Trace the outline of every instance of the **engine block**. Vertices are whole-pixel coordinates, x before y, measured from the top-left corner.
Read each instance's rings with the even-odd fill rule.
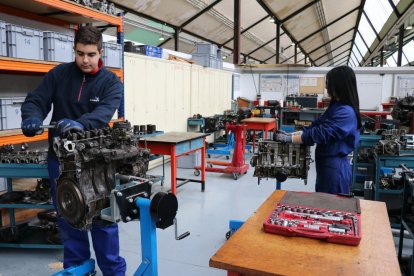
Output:
[[[309,167],[311,159],[310,154],[310,147],[302,144],[297,144],[278,142],[270,140],[263,140],[258,142],[258,152],[252,157],[251,164],[255,168],[254,175],[255,177],[264,178],[275,178],[279,182],[283,182],[288,178],[299,178],[304,179],[306,184]]]
[[[139,138],[132,133],[130,123],[115,123],[113,128],[106,128],[80,132],[71,132],[65,138],[59,137],[54,137],[53,148],[60,162],[60,168],[61,174],[57,182],[56,194],[57,198],[57,206],[60,213],[74,228],[89,229],[94,219],[100,215],[100,211],[109,206],[109,195],[116,185],[115,174],[119,174],[140,177],[145,177],[148,167],[150,152],[147,148],[138,148]],[[142,187],[142,192],[149,197],[151,187]]]
[[[374,151],[379,155],[392,155],[396,156],[400,155],[401,150],[405,150],[407,143],[405,136],[406,134],[405,130],[397,129],[392,129],[390,130],[386,130],[382,133],[382,137],[374,146]]]

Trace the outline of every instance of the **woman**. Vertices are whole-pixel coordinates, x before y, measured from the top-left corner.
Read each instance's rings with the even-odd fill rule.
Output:
[[[316,174],[316,183],[315,188],[316,192],[323,192],[333,194],[350,194],[352,175],[352,170],[347,156],[354,150],[359,141],[359,130],[361,127],[361,123],[359,111],[359,101],[355,73],[349,66],[339,66],[329,71],[326,76],[326,87],[328,94],[331,98],[330,104],[325,112],[308,127],[306,127],[301,131],[290,134],[281,132],[276,135],[276,140],[284,142],[301,143],[308,145],[318,144],[315,151]]]

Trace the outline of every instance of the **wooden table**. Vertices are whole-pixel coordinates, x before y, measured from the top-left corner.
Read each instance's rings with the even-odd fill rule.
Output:
[[[361,200],[361,224],[362,238],[359,246],[350,246],[330,243],[314,239],[301,237],[287,237],[280,235],[264,233],[262,223],[273,210],[286,191],[279,190],[274,192],[228,241],[210,258],[210,266],[229,271],[227,275],[369,275],[401,275],[397,259],[396,252],[385,203],[365,200]]]
[[[140,146],[149,148],[152,154],[169,155],[171,156],[171,192],[176,195],[176,188],[189,182],[196,182],[201,183],[201,188],[203,192],[205,188],[205,137],[209,134],[199,133],[175,132],[168,133],[146,138],[140,140]],[[201,180],[177,178],[177,157],[198,151],[201,150]],[[177,180],[184,181],[177,186]]]
[[[268,132],[276,129],[276,119],[274,118],[265,118],[254,117],[250,118],[244,119],[241,122],[246,125],[246,129],[254,130],[253,135],[253,153],[255,148],[255,143],[256,137],[255,132],[256,130],[260,130],[264,132],[264,138],[268,139]]]

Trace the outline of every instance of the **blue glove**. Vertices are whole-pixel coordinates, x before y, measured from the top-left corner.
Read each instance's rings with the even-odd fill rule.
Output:
[[[36,135],[42,134],[44,131],[45,130],[41,128],[42,122],[43,121],[38,118],[28,118],[24,120],[23,120],[21,124],[21,128],[24,135],[28,137],[32,137]]]
[[[80,123],[76,121],[68,119],[63,119],[59,121],[58,121],[56,125],[57,134],[62,135],[70,131],[81,132],[84,130],[84,126]]]
[[[286,132],[281,131],[276,133],[275,141],[284,142],[286,142],[291,143],[292,141],[292,135],[290,133],[286,133]]]

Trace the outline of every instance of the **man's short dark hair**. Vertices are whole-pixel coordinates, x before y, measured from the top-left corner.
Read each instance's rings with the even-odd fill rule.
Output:
[[[90,26],[86,26],[84,27],[80,27],[76,33],[74,42],[75,48],[77,43],[80,43],[86,45],[97,45],[99,52],[102,48],[102,34],[100,30],[98,28]]]

